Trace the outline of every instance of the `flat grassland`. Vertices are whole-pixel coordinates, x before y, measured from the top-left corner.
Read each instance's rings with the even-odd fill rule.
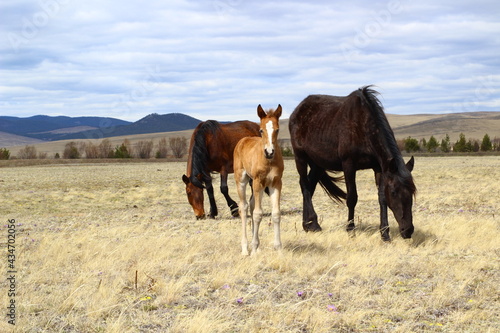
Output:
[[[220,217],[214,220],[196,221],[186,198],[181,176],[185,170],[185,162],[65,164],[16,167],[5,165],[0,170],[1,245],[5,252],[0,262],[0,270],[6,278],[9,269],[7,259],[8,219],[15,219],[15,296],[9,297],[10,282],[2,278],[0,284],[0,305],[6,315],[11,299],[15,301],[15,326],[8,324],[9,318],[2,314],[0,332],[31,332],[445,332],[498,332],[500,325],[500,157],[418,157],[413,172],[418,190],[414,208],[415,235],[410,242],[400,238],[394,218],[390,217],[392,243],[382,243],[378,229],[379,211],[372,171],[358,172],[359,199],[356,212],[356,237],[350,237],[345,230],[348,208],[331,202],[319,187],[313,199],[324,232],[306,234],[301,227],[302,199],[293,160],[286,160],[282,201],[282,252],[272,250],[273,233],[269,215],[265,215],[261,229],[261,251],[255,258],[240,255],[240,219],[231,217],[221,194],[216,191]],[[237,200],[232,175],[229,192]],[[264,198],[264,212],[270,213],[269,200]]]

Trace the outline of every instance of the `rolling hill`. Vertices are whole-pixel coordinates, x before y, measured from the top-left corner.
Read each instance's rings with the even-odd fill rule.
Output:
[[[50,130],[52,138],[64,138],[64,140],[52,141],[42,141],[35,138],[0,132],[0,147],[9,147],[12,156],[26,144],[35,145],[37,151],[45,152],[51,157],[57,152],[62,152],[66,143],[70,141],[89,141],[98,142],[105,137],[109,138],[113,146],[119,145],[127,138],[132,145],[142,140],[153,140],[155,145],[160,138],[181,137],[190,138],[192,131],[200,121],[183,114],[175,113],[163,115],[152,114],[143,118],[136,122],[110,127],[80,131],[76,126]],[[402,115],[386,114],[397,139],[403,139],[409,136],[418,139],[429,139],[432,134],[439,142],[448,134],[452,143],[457,141],[460,133],[464,133],[467,138],[481,140],[486,133],[491,139],[500,138],[500,112],[471,112],[467,113]],[[280,138],[286,141],[290,138],[288,127],[288,118],[280,121],[281,127]],[[0,123],[5,117],[0,117]]]

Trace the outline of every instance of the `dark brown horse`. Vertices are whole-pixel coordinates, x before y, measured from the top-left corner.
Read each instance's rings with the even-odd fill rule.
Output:
[[[258,124],[248,121],[239,121],[227,124],[221,124],[213,120],[209,120],[199,124],[195,129],[191,138],[186,174],[181,177],[186,185],[186,191],[189,202],[192,206],[197,219],[205,218],[203,188],[206,188],[210,204],[210,209],[209,218],[215,218],[218,214],[212,183],[211,173],[216,172],[220,173],[221,181],[220,189],[225,198],[233,216],[238,217],[238,206],[234,200],[229,196],[227,182],[228,174],[233,172],[233,157],[234,149],[239,140],[248,136],[259,136],[260,127]]]
[[[332,199],[339,201],[346,199],[348,210],[348,232],[354,229],[354,211],[358,199],[355,178],[357,169],[374,169],[380,208],[380,230],[383,240],[390,241],[387,214],[387,206],[391,209],[399,225],[400,234],[404,238],[410,238],[414,230],[412,218],[412,204],[416,189],[411,173],[414,163],[413,157],[405,164],[380,102],[376,96],[377,92],[368,86],[357,90],[345,97],[339,97],[324,95],[310,95],[299,104],[290,117],[289,124],[292,145],[294,150],[296,166],[300,177],[300,184],[303,197],[303,227],[305,231],[321,231],[312,202],[312,198],[318,181]],[[326,171],[335,172],[343,170],[347,194],[335,184],[343,178],[329,176]]]

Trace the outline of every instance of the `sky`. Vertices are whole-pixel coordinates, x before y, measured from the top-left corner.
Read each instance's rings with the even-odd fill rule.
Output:
[[[354,0],[349,1],[187,0],[118,1],[114,0],[1,0],[0,5],[0,115],[26,117],[35,115],[102,116],[134,121],[152,113],[183,113],[201,120],[258,120],[256,112],[258,103],[266,109],[283,105],[283,118],[288,118],[300,101],[310,94],[346,95],[362,86],[374,84],[387,113],[406,115],[410,114],[488,111],[500,111],[500,1]]]

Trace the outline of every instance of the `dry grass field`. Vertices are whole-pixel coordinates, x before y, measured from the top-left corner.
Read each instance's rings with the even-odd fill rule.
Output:
[[[293,160],[286,160],[282,204],[282,252],[272,250],[273,233],[268,214],[261,229],[261,251],[255,258],[240,255],[240,219],[231,218],[221,193],[216,191],[220,214],[217,219],[196,221],[186,198],[181,177],[185,170],[185,162],[55,164],[15,167],[3,163],[0,169],[0,206],[1,210],[0,241],[4,254],[0,262],[0,269],[4,277],[10,276],[7,258],[8,220],[15,219],[15,296],[8,297],[10,282],[3,277],[0,284],[1,332],[470,332],[498,332],[500,327],[500,157],[417,157],[413,174],[418,188],[414,211],[415,235],[408,243],[399,237],[395,220],[390,218],[392,243],[383,243],[378,232],[379,211],[372,171],[358,172],[357,236],[349,237],[345,230],[347,207],[332,203],[318,187],[314,201],[324,232],[313,234],[303,232],[301,224],[301,196]],[[6,315],[11,300],[16,301],[15,326],[9,325]],[[231,175],[230,194],[237,198]],[[270,212],[269,200],[264,200],[266,214]]]

